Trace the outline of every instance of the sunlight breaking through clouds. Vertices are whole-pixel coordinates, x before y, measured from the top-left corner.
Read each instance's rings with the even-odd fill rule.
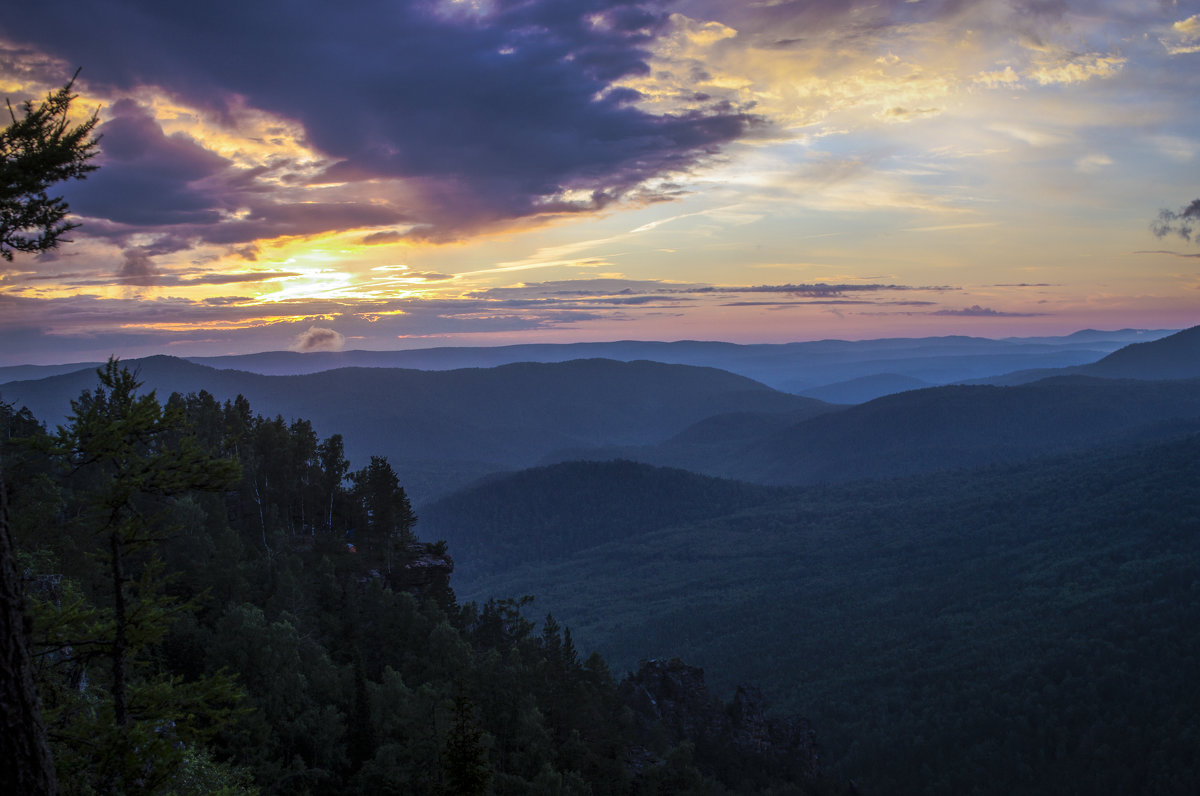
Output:
[[[1195,162],[1200,132],[1195,56],[1200,52],[1200,8],[1117,2],[844,3],[734,5],[703,0],[671,4],[593,1],[567,12],[546,0],[523,4],[373,2],[332,15],[314,6],[290,10],[297,34],[310,34],[331,45],[302,54],[264,33],[264,15],[245,6],[220,19],[202,8],[185,31],[170,8],[131,0],[112,0],[110,10],[143,18],[140,28],[108,25],[95,8],[50,25],[41,6],[0,25],[0,81],[14,101],[45,93],[82,65],[80,111],[99,108],[104,136],[101,169],[66,195],[83,224],[72,244],[33,263],[2,266],[3,296],[37,303],[95,295],[90,330],[151,329],[154,320],[127,317],[133,300],[198,308],[280,308],[252,323],[288,326],[312,318],[371,316],[375,330],[398,318],[405,328],[346,336],[354,340],[556,329],[594,337],[611,319],[614,335],[670,334],[644,297],[596,296],[608,306],[543,314],[478,297],[539,272],[549,284],[613,272],[652,284],[751,285],[754,271],[768,267],[795,285],[888,272],[891,284],[1018,284],[1031,272],[1056,273],[1057,315],[1025,303],[986,317],[953,311],[991,305],[987,294],[967,295],[926,318],[929,330],[966,329],[948,324],[1037,317],[1067,332],[1075,325],[1146,325],[1146,295],[1186,315],[1173,273],[1129,258],[1149,244],[1148,218],[1195,195],[1184,166]],[[852,335],[885,329],[813,316],[802,325],[778,324],[709,301],[675,301],[680,333],[707,324],[730,335]],[[53,337],[52,303],[42,314],[0,317],[0,329],[37,329]],[[286,348],[300,331],[290,329],[268,345]],[[1130,316],[1119,318],[1119,295],[1128,293]]]

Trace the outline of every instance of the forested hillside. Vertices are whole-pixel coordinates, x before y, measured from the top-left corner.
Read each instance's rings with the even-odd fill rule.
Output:
[[[67,424],[50,436],[30,413],[4,404],[0,413],[6,485],[11,493],[11,522],[32,615],[37,680],[62,794],[479,794],[840,793],[816,768],[810,730],[763,715],[761,701],[742,699],[732,715],[690,674],[690,700],[656,692],[651,668],[623,692],[601,657],[580,655],[569,628],[549,616],[535,625],[527,599],[459,604],[449,584],[452,563],[442,542],[419,542],[412,507],[388,460],[378,457],[352,471],[337,434],[320,440],[308,421],[262,417],[242,398],[221,403],[205,392],[172,396],[164,405],[139,391],[133,375],[110,362],[98,387],[77,397]],[[692,730],[682,733],[639,695],[647,695]],[[717,758],[693,753],[712,746],[727,750]],[[695,672],[673,663],[666,671]]]
[[[1194,742],[1200,737],[1200,694],[1192,676],[1200,657],[1200,543],[1200,436],[1192,434],[1168,441],[1093,449],[1076,455],[973,471],[802,490],[761,506],[640,534],[559,557],[537,557],[533,542],[502,540],[495,546],[525,545],[532,558],[505,574],[460,583],[465,594],[530,591],[556,612],[574,616],[576,637],[596,646],[619,667],[645,654],[676,654],[705,667],[721,690],[740,680],[761,683],[772,702],[815,719],[826,753],[868,793],[993,794],[1190,794],[1200,789]],[[503,508],[511,516],[537,517],[543,505],[555,503],[529,474],[524,506]]]
[[[1053,378],[1013,387],[955,385],[906,392],[796,421],[777,413],[746,413],[709,418],[657,445],[571,451],[576,458],[600,459],[618,457],[759,483],[783,485],[848,482],[858,479],[886,478],[1028,459],[1034,456],[1065,452],[1113,442],[1170,436],[1186,428],[1200,429],[1200,380],[1150,381],[1101,379],[1075,376]]]
[[[606,462],[569,462],[497,477],[443,499],[423,509],[423,527],[438,538],[446,539],[462,558],[459,576],[503,572],[528,561],[556,558],[610,542],[637,537],[649,531],[726,514],[745,507],[756,506],[786,494],[785,490],[697,475],[693,473],[619,460]]]

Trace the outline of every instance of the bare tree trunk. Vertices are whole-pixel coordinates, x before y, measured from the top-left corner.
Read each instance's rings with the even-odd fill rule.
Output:
[[[23,587],[17,566],[9,528],[7,492],[0,461],[0,762],[0,793],[38,796],[57,794],[56,776],[40,714],[40,703],[34,683],[29,647],[30,626],[24,607]]]

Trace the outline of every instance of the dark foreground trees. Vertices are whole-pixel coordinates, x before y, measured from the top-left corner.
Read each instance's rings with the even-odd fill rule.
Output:
[[[48,453],[61,470],[57,480],[62,519],[50,531],[60,534],[59,569],[34,597],[39,606],[40,678],[50,731],[61,739],[58,769],[69,776],[65,783],[118,793],[152,793],[175,777],[186,752],[203,737],[197,730],[221,717],[236,700],[236,691],[225,675],[180,681],[153,660],[175,620],[191,609],[191,604],[168,592],[171,583],[159,550],[181,531],[175,498],[188,494],[223,491],[234,483],[240,471],[233,460],[214,456],[201,449],[178,408],[162,408],[153,393],[139,394],[135,375],[114,360],[98,371],[100,387],[72,401],[73,414],[59,431]]]
[[[77,126],[70,123],[69,112],[74,96],[73,79],[38,105],[26,102],[20,115],[6,102],[11,122],[0,133],[0,257],[12,261],[13,252],[41,252],[56,247],[62,235],[77,225],[65,220],[69,207],[62,197],[50,197],[50,188],[63,180],[82,178],[95,167],[90,161],[97,151],[97,140],[91,135],[98,118],[94,116]],[[28,794],[55,793],[57,785],[42,727],[38,699],[32,680],[23,592],[9,529],[8,503],[3,458],[0,454],[0,723],[0,792]]]
[[[36,106],[31,100],[24,103],[20,114],[7,102],[10,124],[0,132],[0,257],[12,261],[13,252],[42,252],[56,247],[64,234],[79,224],[65,220],[70,208],[62,196],[50,196],[51,189],[60,182],[83,178],[98,167],[89,161],[97,153],[98,139],[91,135],[99,117],[94,115],[81,123],[72,125],[69,111],[75,97],[73,79]]]
[[[254,415],[244,400],[219,403],[210,395],[171,396],[164,411],[113,363],[101,373],[101,387],[78,398],[73,418],[53,440],[25,415],[14,435],[25,439],[13,458],[14,528],[36,606],[35,653],[62,793],[165,794],[496,794],[823,793],[825,784],[762,771],[750,760],[713,770],[682,740],[636,722],[600,656],[580,660],[568,630],[549,617],[541,629],[521,615],[528,599],[459,606],[448,586],[450,563],[438,545],[417,541],[395,471],[381,458],[341,482],[334,476],[351,472],[331,441],[312,443],[310,425]],[[346,533],[361,530],[380,543],[401,540],[390,574],[382,570],[383,552],[352,552]],[[242,469],[232,484],[221,482],[234,451]],[[243,698],[234,706],[225,673],[234,673]],[[125,641],[114,644],[123,620]]]

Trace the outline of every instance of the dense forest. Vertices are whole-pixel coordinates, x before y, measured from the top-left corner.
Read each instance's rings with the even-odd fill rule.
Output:
[[[163,405],[117,362],[108,363],[97,387],[78,395],[67,423],[51,434],[26,410],[2,405],[3,454],[12,530],[31,608],[37,685],[62,793],[190,794],[311,793],[477,794],[836,793],[845,790],[819,774],[807,726],[764,717],[760,699],[744,696],[725,706],[704,689],[702,674],[680,663],[649,665],[620,685],[599,655],[580,656],[569,629],[548,615],[540,625],[528,619],[530,597],[458,604],[448,578],[453,565],[443,543],[418,541],[414,511],[389,462],[379,457],[352,471],[338,435],[319,440],[308,421],[257,416],[244,398],[220,403],[207,393],[173,394]],[[655,697],[654,688],[675,688],[674,697]]]
[[[515,475],[443,500],[429,511],[439,534],[475,549],[480,557],[522,548],[528,559],[501,574],[464,572],[460,594],[526,589],[575,622],[576,637],[619,667],[647,654],[677,654],[711,672],[715,688],[728,691],[738,681],[759,683],[774,706],[805,713],[820,729],[825,762],[853,778],[865,793],[993,794],[1193,794],[1200,790],[1195,750],[1200,739],[1200,691],[1194,677],[1200,657],[1200,547],[1200,438],[1193,425],[1170,440],[1113,445],[1063,456],[934,475],[787,490],[751,507],[732,499],[703,519],[668,519],[670,506],[659,500],[635,536],[556,546],[494,536],[494,517],[520,517],[508,535],[554,535],[563,492],[582,506],[611,488],[595,479],[600,469],[571,464],[523,473],[517,492]],[[659,493],[674,506],[745,493],[678,471],[610,463],[614,483],[640,482],[612,518],[617,525],[646,508],[646,495]]]

